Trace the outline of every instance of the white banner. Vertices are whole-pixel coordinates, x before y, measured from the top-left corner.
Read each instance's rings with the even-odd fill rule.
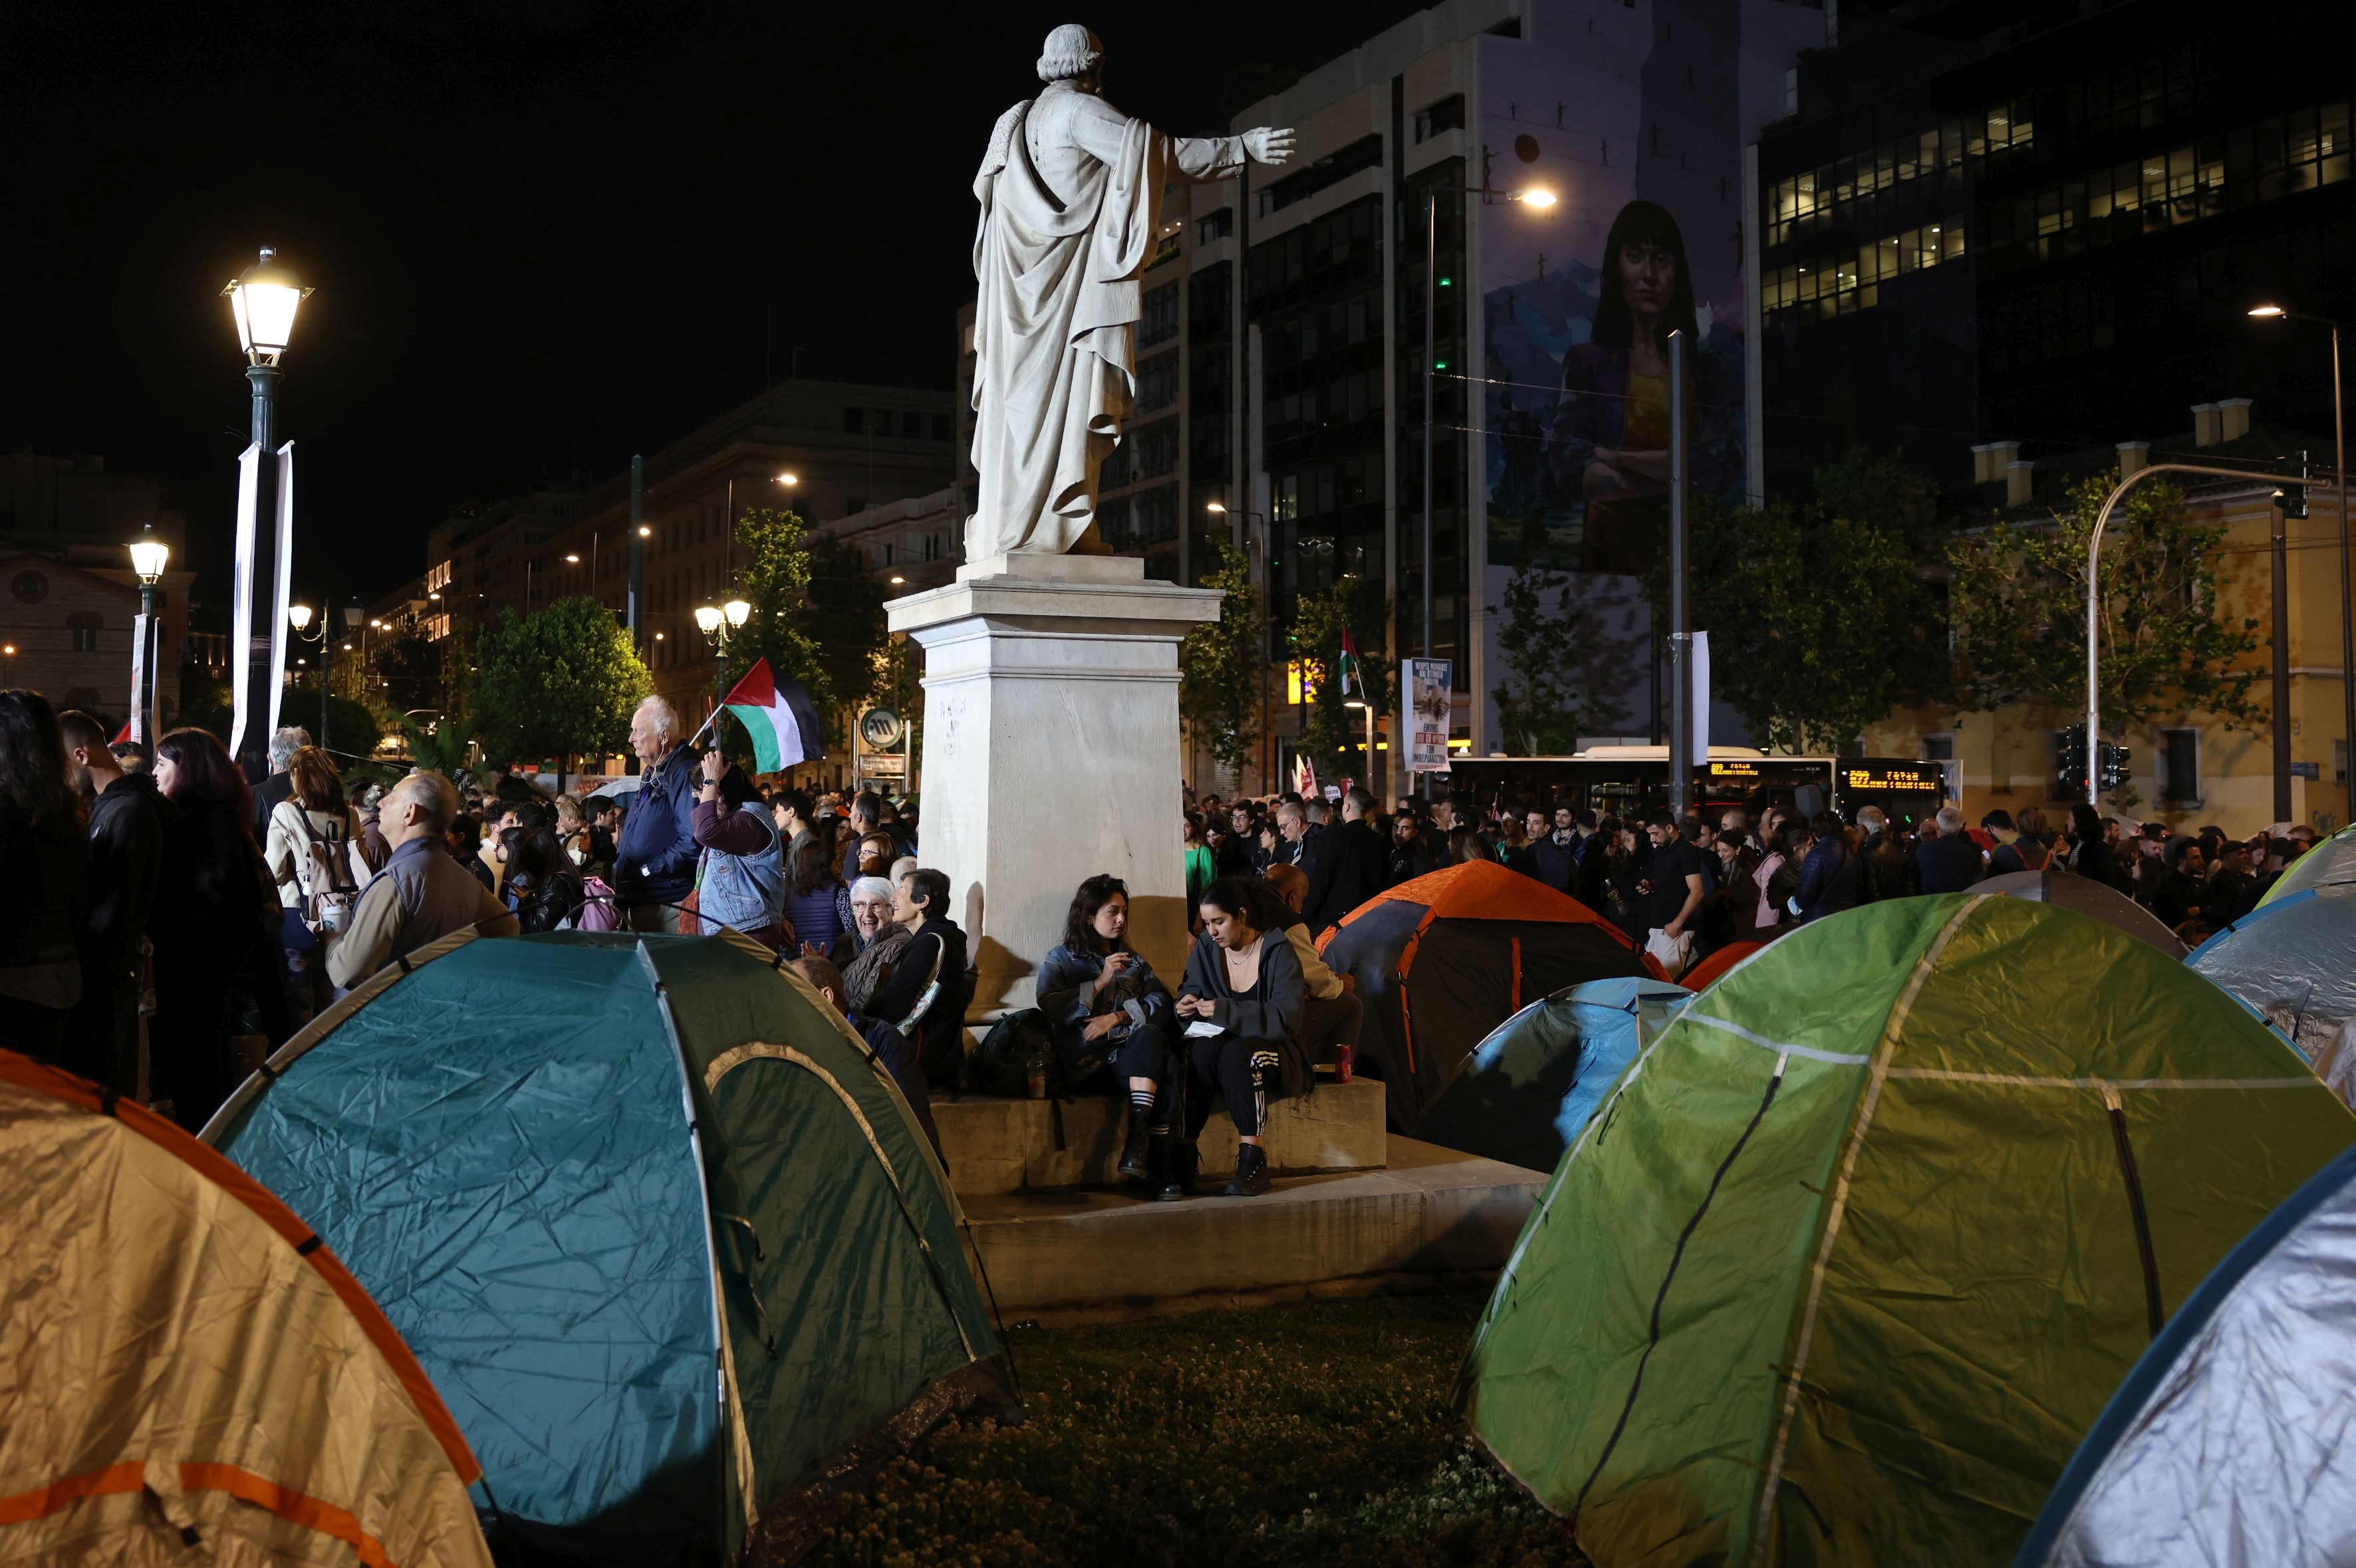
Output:
[[[279,447],[276,497],[273,610],[270,631],[271,673],[268,736],[274,736],[280,725],[280,708],[284,691],[291,589],[294,495],[292,442]],[[313,738],[324,746],[325,736]]]
[[[128,736],[134,743],[147,743],[153,738],[148,732],[147,714],[145,704],[148,648],[151,633],[151,618],[143,612],[134,617],[134,641]]]
[[[1411,772],[1449,771],[1448,740],[1452,700],[1452,660],[1411,658],[1402,660],[1402,687],[1408,694],[1408,768]]]
[[[235,543],[233,558],[229,648],[231,665],[232,713],[228,746],[232,757],[238,753],[249,719],[254,564],[256,493],[260,446],[253,443],[241,454]]]
[[[1704,631],[1690,634],[1690,660],[1692,678],[1693,751],[1690,760],[1694,767],[1707,767],[1709,755],[1710,669],[1708,633]]]

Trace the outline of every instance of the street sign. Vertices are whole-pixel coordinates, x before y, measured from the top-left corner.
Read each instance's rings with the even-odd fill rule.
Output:
[[[857,770],[862,778],[900,779],[905,778],[907,758],[902,753],[869,754],[860,758]]]
[[[1449,771],[1448,742],[1452,696],[1452,660],[1411,658],[1402,660],[1402,687],[1409,693],[1409,771],[1416,772]]]
[[[869,750],[874,752],[889,752],[900,745],[904,731],[902,720],[892,709],[877,707],[863,712],[858,722],[858,731],[861,740]]]
[[[2291,773],[2294,778],[2313,780],[2320,780],[2320,764],[2315,761],[2294,761],[2291,765]]]

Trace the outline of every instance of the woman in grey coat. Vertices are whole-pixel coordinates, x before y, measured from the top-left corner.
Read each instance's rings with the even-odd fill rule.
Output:
[[[1045,955],[1035,978],[1037,1004],[1051,1027],[1064,1079],[1076,1089],[1107,1090],[1127,1097],[1132,1111],[1119,1169],[1121,1176],[1144,1184],[1157,1200],[1175,1199],[1184,1193],[1170,1165],[1172,1092],[1177,1086],[1172,1064],[1173,1017],[1171,994],[1147,961],[1125,941],[1130,901],[1123,881],[1102,874],[1081,882],[1069,907],[1065,941]]]
[[[1182,1153],[1191,1154],[1215,1090],[1224,1095],[1240,1141],[1236,1174],[1226,1189],[1229,1196],[1257,1196],[1269,1190],[1269,1179],[1262,1139],[1267,1101],[1308,1091],[1313,1083],[1312,1066],[1298,1039],[1305,982],[1281,918],[1263,885],[1223,877],[1204,893],[1198,908],[1205,926],[1190,955],[1174,1010],[1186,1031],[1189,1062],[1195,1082]]]

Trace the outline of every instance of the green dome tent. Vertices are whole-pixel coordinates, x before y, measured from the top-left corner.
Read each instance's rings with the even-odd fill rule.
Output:
[[[305,1216],[383,1307],[435,1382],[483,1467],[479,1503],[493,1541],[621,1564],[709,1556],[770,1563],[797,1556],[871,1469],[959,1410],[1010,1408],[1009,1376],[964,1249],[950,1185],[887,1070],[800,977],[749,940],[572,933],[496,940],[457,933],[378,973],[286,1045],[225,1106],[204,1137]]]
[[[1547,1184],[1485,1311],[1460,1384],[1460,1403],[1486,1450],[1543,1502],[1576,1518],[1580,1543],[1598,1564],[2000,1563],[2011,1556],[2079,1441],[2160,1326],[2242,1235],[2356,1138],[2356,1118],[2263,1024],[2197,974],[2113,927],[2036,902],[1962,894],[1876,903],[1800,929],[1740,965],[1687,1007],[1626,1071]]]

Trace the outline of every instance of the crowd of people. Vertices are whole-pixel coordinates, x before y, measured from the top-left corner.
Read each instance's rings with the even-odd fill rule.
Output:
[[[637,790],[552,796],[500,766],[454,779],[419,770],[349,792],[332,758],[293,726],[271,737],[268,776],[251,785],[220,740],[199,728],[173,729],[149,746],[111,743],[99,721],[22,690],[0,692],[0,856],[13,897],[0,908],[0,1045],[63,1065],[123,1096],[143,1092],[192,1130],[208,1122],[252,1061],[394,961],[465,929],[491,937],[574,929],[690,934],[732,928],[779,954],[877,1052],[930,1134],[929,1090],[960,1081],[971,974],[947,876],[920,864],[914,805],[758,783],[716,751],[698,751],[667,703],[649,697],[632,719]],[[2212,827],[2182,836],[2074,805],[2062,815],[1990,811],[1972,828],[1952,806],[1920,824],[1765,806],[1621,816],[1410,798],[1387,811],[1362,787],[1335,798],[1190,799],[1183,861],[1194,943],[1174,985],[1129,943],[1130,891],[1112,875],[1089,876],[1074,893],[1062,941],[1038,959],[1034,986],[1062,1086],[1115,1096],[1130,1110],[1119,1169],[1158,1199],[1197,1190],[1200,1130],[1223,1098],[1242,1144],[1229,1194],[1255,1197],[1270,1182],[1262,1138],[1269,1102],[1310,1091],[1321,1066],[1346,1074],[1363,1016],[1351,980],[1323,964],[1313,937],[1388,886],[1466,861],[1487,860],[1582,901],[1676,972],[1730,941],[1757,941],[1867,901],[1967,888],[1990,875],[2055,868],[2105,881],[2191,941],[2248,910],[2316,835],[2302,826],[2238,841]],[[140,1002],[152,990],[144,1085]]]
[[[1560,806],[1525,809],[1499,800],[1484,810],[1463,799],[1403,800],[1386,816],[1368,791],[1354,787],[1334,802],[1286,794],[1268,799],[1204,797],[1186,811],[1190,896],[1199,875],[1267,876],[1271,867],[1295,866],[1307,878],[1302,912],[1321,930],[1379,890],[1464,860],[1489,860],[1580,900],[1655,954],[1673,974],[1731,941],[1763,941],[1799,925],[1879,898],[1963,890],[1988,876],[2050,867],[2098,879],[2138,902],[2190,943],[2251,909],[2282,870],[2318,840],[2305,825],[2236,840],[2213,824],[2187,834],[2105,814],[2085,802],[2056,810],[1987,811],[1976,828],[1952,805],[1921,822],[1897,822],[1869,804],[1847,822],[1829,810],[1730,806],[1623,817]],[[1195,844],[1205,851],[1208,871],[1196,872]]]
[[[569,929],[700,933],[729,926],[784,955],[880,1051],[930,1130],[924,1083],[955,1076],[966,1002],[966,938],[949,914],[947,877],[916,864],[916,817],[882,798],[761,789],[721,756],[688,746],[678,715],[658,697],[640,706],[631,736],[644,770],[635,797],[551,795],[498,765],[453,779],[421,770],[348,791],[345,776],[299,726],[278,730],[267,745],[268,774],[251,784],[219,738],[197,727],[166,732],[151,746],[112,742],[100,722],[27,690],[0,691],[0,858],[16,896],[0,911],[0,1047],[60,1064],[123,1096],[143,1093],[192,1131],[204,1126],[252,1062],[393,961],[464,929],[492,937]],[[152,993],[144,1085],[139,1045],[142,994]]]

